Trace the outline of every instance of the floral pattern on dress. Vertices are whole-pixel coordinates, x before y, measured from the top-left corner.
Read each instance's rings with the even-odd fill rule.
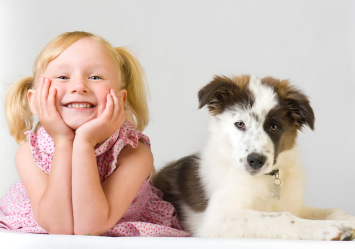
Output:
[[[179,237],[191,236],[188,232],[182,230],[177,218],[176,212],[172,204],[163,200],[161,191],[155,188],[149,178],[143,184],[130,206],[118,222],[108,231],[102,234],[106,236],[133,236],[154,237],[158,236]],[[37,224],[33,214],[30,202],[22,181],[18,181],[0,202],[0,227],[4,227],[10,230],[33,233],[42,233],[46,234],[47,232]],[[95,146],[95,154],[98,168],[98,172],[101,182],[105,181],[116,169],[117,157],[124,146],[129,145],[136,149],[139,141],[141,141],[150,148],[150,141],[148,137],[140,132],[133,124],[126,120],[120,129],[103,142]],[[55,147],[53,139],[48,135],[42,126],[36,133],[29,131],[25,132],[28,138],[30,144],[33,160],[43,172],[49,175]]]

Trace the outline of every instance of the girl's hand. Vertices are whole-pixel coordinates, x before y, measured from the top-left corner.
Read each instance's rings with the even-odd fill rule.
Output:
[[[50,88],[51,82],[49,78],[41,77],[37,88],[35,94],[35,105],[37,114],[40,122],[46,131],[53,139],[56,145],[60,141],[66,140],[67,141],[73,141],[75,136],[74,132],[71,128],[67,126],[56,109],[55,102],[56,93],[57,89],[53,88]]]
[[[79,139],[89,143],[93,147],[97,144],[104,141],[113,134],[122,126],[126,119],[124,108],[124,100],[121,98],[117,98],[117,97],[113,89],[111,89],[109,94],[107,94],[107,100],[105,110],[96,118],[84,124],[77,129],[75,139]]]

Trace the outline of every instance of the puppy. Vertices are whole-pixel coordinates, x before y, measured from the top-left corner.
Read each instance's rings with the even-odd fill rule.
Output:
[[[207,237],[268,238],[275,239],[354,240],[355,217],[349,215],[338,209],[317,209],[303,206],[303,172],[300,166],[295,145],[298,131],[307,126],[313,130],[315,119],[313,111],[306,96],[286,80],[280,80],[270,77],[259,79],[254,76],[245,75],[240,77],[215,76],[214,80],[200,90],[198,95],[200,109],[206,105],[210,113],[209,130],[209,140],[201,153],[187,156],[164,167],[154,178],[154,185],[163,192],[165,200],[171,202],[176,208],[182,227],[194,236]]]

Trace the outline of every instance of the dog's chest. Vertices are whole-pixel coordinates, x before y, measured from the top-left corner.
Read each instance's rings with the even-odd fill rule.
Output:
[[[302,187],[303,183],[302,178],[302,171],[297,161],[295,151],[289,151],[282,154],[283,160],[274,167],[280,169],[280,178],[282,182],[280,186],[280,200],[273,198],[273,185],[275,176],[269,175],[252,176],[245,171],[234,166],[231,161],[217,156],[209,151],[205,152],[202,158],[199,172],[200,178],[206,192],[206,196],[209,200],[209,205],[215,205],[220,209],[250,209],[258,211],[275,212],[287,211],[291,212],[302,204]],[[287,168],[282,163],[287,160]],[[278,180],[276,183],[279,184]]]
[[[210,204],[213,205],[219,206],[219,209],[225,210],[227,212],[232,212],[237,209],[249,209],[259,211],[272,212],[284,210],[284,204],[282,198],[280,200],[273,198],[273,184],[274,176],[261,176],[257,178],[236,176],[229,174],[224,180],[223,185],[221,181],[218,187],[210,192]]]

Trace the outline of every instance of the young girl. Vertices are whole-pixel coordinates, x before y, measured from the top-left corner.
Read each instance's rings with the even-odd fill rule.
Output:
[[[84,32],[68,32],[57,37],[48,44],[35,61],[33,76],[20,80],[11,87],[6,97],[6,114],[10,133],[21,145],[16,154],[15,162],[21,180],[13,186],[0,203],[0,226],[11,230],[35,233],[122,236],[188,236],[187,232],[182,231],[172,205],[162,200],[162,193],[153,187],[150,178],[153,168],[153,158],[150,148],[149,138],[141,133],[148,123],[148,113],[143,71],[138,61],[124,48],[113,48],[107,41],[95,34]],[[33,114],[38,115],[39,122],[32,133]]]

